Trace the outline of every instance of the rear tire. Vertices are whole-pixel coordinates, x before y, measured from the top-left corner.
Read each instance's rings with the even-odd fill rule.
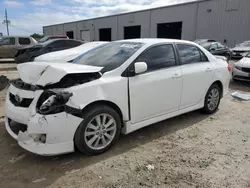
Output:
[[[108,106],[104,105],[95,105],[86,110],[87,111],[83,115],[83,120],[79,126],[75,134],[75,140],[74,138],[76,148],[81,152],[88,155],[95,155],[100,154],[108,150],[112,146],[116,143],[120,135],[121,129],[121,119],[119,115],[115,110]]]
[[[204,105],[204,109],[203,107],[202,111],[207,114],[211,114],[217,111],[218,107],[220,103],[222,93],[221,89],[217,84],[213,84],[209,89],[205,97]]]

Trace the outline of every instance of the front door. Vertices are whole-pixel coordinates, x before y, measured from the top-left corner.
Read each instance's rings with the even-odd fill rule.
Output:
[[[14,57],[16,50],[17,46],[16,45],[16,41],[14,37],[5,37],[5,38],[1,40],[0,51],[0,58],[14,58]]]
[[[180,109],[182,109],[193,106],[197,104],[202,100],[203,100],[206,93],[209,87],[212,83],[213,77],[213,66],[211,62],[209,62],[207,58],[203,52],[195,46],[184,44],[177,44],[177,48],[179,53],[181,64],[181,69],[183,77],[183,84],[182,97],[181,102]]]
[[[137,123],[151,118],[169,113],[178,110],[180,103],[181,98],[182,82],[182,77],[180,67],[176,65],[176,60],[175,55],[172,44],[162,44],[164,45],[155,46],[145,51],[137,58],[136,62],[144,62],[147,64],[148,68],[147,72],[129,78],[129,81],[131,120],[132,123]]]

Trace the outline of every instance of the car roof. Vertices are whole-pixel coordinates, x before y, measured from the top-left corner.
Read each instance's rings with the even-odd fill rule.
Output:
[[[55,38],[57,39],[52,39],[44,42],[42,43],[38,43],[38,45],[40,45],[44,46],[56,41],[78,41],[84,43],[83,41],[71,39],[63,38]]]
[[[65,37],[66,38],[68,36],[64,35],[49,35],[44,37]]]
[[[196,44],[196,43],[189,41],[184,40],[172,39],[168,39],[152,38],[143,38],[138,39],[130,39],[115,41],[118,42],[134,42],[141,43],[150,44],[165,43],[178,43],[178,42],[190,44]]]
[[[12,35],[8,36],[4,36],[1,38],[12,37],[16,37],[14,38],[19,37],[32,38],[31,36],[19,35]]]

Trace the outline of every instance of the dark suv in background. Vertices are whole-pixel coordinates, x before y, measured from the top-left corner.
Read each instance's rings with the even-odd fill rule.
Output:
[[[15,56],[15,60],[17,64],[26,62],[33,61],[35,57],[51,52],[53,52],[67,49],[71,48],[76,47],[83,44],[84,42],[76,40],[66,39],[51,39],[53,40],[49,40],[43,43],[39,43],[35,45],[34,45],[19,49]]]
[[[41,43],[45,42],[49,40],[56,39],[70,39],[66,36],[62,35],[52,35],[50,36],[46,36],[39,40],[38,42]]]

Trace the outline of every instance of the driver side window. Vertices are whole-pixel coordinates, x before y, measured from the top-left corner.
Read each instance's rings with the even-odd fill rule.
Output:
[[[1,44],[2,45],[15,45],[15,38],[11,37],[6,38],[2,39]]]
[[[172,44],[163,44],[165,45],[161,45],[153,47],[147,50],[137,58],[136,62],[144,62],[146,63],[148,67],[147,72],[153,71],[165,68],[171,67],[176,65],[176,60],[174,51],[173,46]]]

